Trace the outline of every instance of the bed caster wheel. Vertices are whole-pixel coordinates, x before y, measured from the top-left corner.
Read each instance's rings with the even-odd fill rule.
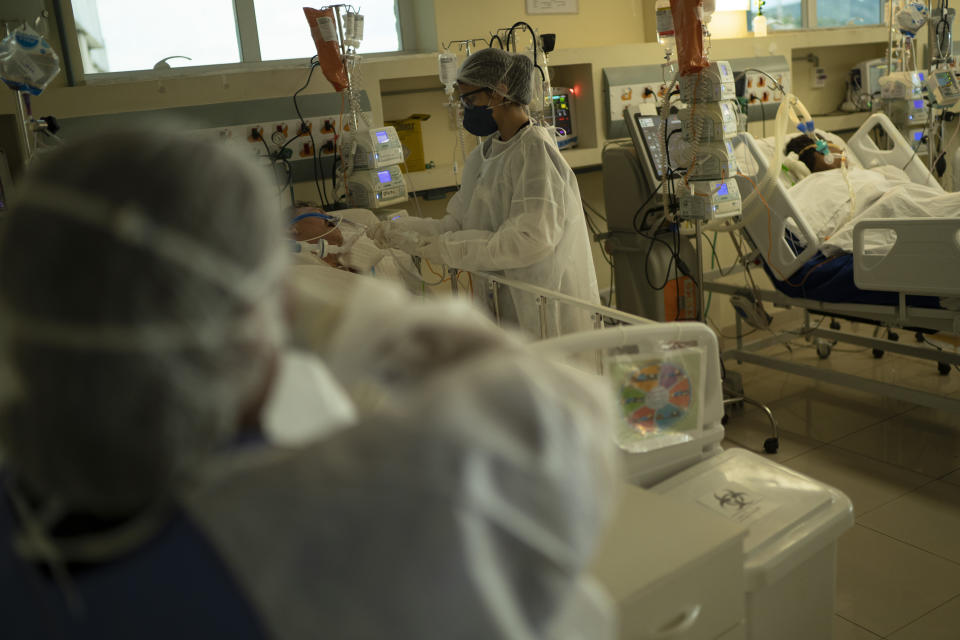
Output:
[[[884,351],[880,349],[874,348],[872,351],[873,356],[875,359],[879,359],[883,357],[884,355]]]
[[[776,454],[779,449],[779,441],[777,437],[770,437],[765,440],[763,446],[765,453],[770,454]]]
[[[899,336],[896,332],[889,331],[888,334],[887,338],[891,341],[895,342],[899,341]]]
[[[829,327],[832,330],[839,330],[842,328],[841,327],[840,323],[836,320],[831,320]]]
[[[949,374],[951,368],[949,364],[941,362],[938,362],[937,366],[939,375],[945,376]]]
[[[816,351],[819,359],[823,360],[828,358],[831,354],[832,346],[828,343],[818,343],[816,346]]]
[[[924,343],[925,341],[925,337],[923,333],[918,331],[917,333],[916,331],[915,338],[917,343]]]

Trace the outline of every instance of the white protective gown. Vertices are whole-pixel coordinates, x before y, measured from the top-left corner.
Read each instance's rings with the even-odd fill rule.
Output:
[[[500,141],[497,134],[488,137],[467,158],[461,190],[450,200],[447,216],[439,220],[419,218],[401,219],[399,225],[425,236],[438,236],[434,242],[428,242],[417,251],[428,259],[466,270],[496,272],[506,277],[560,292],[599,305],[598,285],[577,180],[548,130],[538,126],[527,126],[508,141]],[[501,295],[501,312],[505,318],[514,319],[531,335],[540,336],[540,318],[535,296],[520,292]],[[592,328],[591,312],[564,305],[557,309],[551,304],[548,310],[548,335],[564,334]]]
[[[358,424],[293,448],[242,448],[225,452],[208,465],[205,479],[186,497],[187,512],[206,534],[253,604],[270,636],[292,640],[323,638],[394,639],[455,638],[485,640],[609,640],[616,636],[611,602],[587,572],[614,501],[617,474],[610,431],[615,402],[603,380],[539,358],[512,334],[499,330],[463,301],[441,300],[414,304],[401,290],[364,278],[343,297],[310,279],[295,278],[292,341],[320,355],[340,384],[322,395],[345,389],[357,403]]]

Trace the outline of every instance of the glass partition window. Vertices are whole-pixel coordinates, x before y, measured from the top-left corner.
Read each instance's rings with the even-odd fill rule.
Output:
[[[807,28],[831,28],[875,25],[882,24],[884,19],[883,9],[885,0],[765,0],[763,7],[763,14],[767,19],[768,30],[781,30]],[[758,14],[758,0],[750,0],[750,7],[747,14],[748,28],[752,30],[753,17]]]
[[[254,0],[261,55],[263,60],[275,60],[297,58],[309,58],[317,53],[310,35],[303,11],[304,0]],[[364,17],[364,33],[360,53],[399,51],[400,43],[396,6],[396,0],[366,0],[359,8]]]
[[[88,74],[152,69],[161,60],[176,55],[167,63],[172,67],[211,65],[268,60],[308,58],[317,53],[303,11],[304,0],[165,0],[161,3],[143,0],[72,0],[84,72]],[[359,7],[364,17],[364,35],[359,51],[363,53],[398,51],[401,47],[397,0],[367,0]],[[238,25],[257,25],[248,30],[241,48],[240,34],[245,32]]]
[[[883,20],[883,2],[879,0],[821,0],[817,5],[816,9],[817,27],[835,27],[873,25],[881,24]]]
[[[183,56],[191,60],[180,58],[168,62],[173,66],[205,65],[241,62],[232,0],[165,0],[161,3],[132,0],[73,0],[75,19],[82,43],[87,40],[87,56],[81,50],[81,55],[96,61],[94,69],[85,65],[85,72],[108,72],[152,69],[157,62],[170,56]]]

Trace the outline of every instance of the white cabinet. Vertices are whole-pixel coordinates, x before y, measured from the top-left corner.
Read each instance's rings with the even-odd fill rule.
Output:
[[[739,525],[718,517],[699,506],[684,503],[629,485],[624,487],[620,507],[595,560],[593,574],[605,585],[617,604],[620,621],[620,639],[627,640],[733,640],[744,637],[745,591],[742,545],[746,530]]]

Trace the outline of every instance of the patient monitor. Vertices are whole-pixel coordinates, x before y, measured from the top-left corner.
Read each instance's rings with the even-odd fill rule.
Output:
[[[857,109],[870,111],[872,100],[881,93],[879,79],[887,73],[886,59],[879,58],[861,62],[852,68],[849,75],[849,97]]]

